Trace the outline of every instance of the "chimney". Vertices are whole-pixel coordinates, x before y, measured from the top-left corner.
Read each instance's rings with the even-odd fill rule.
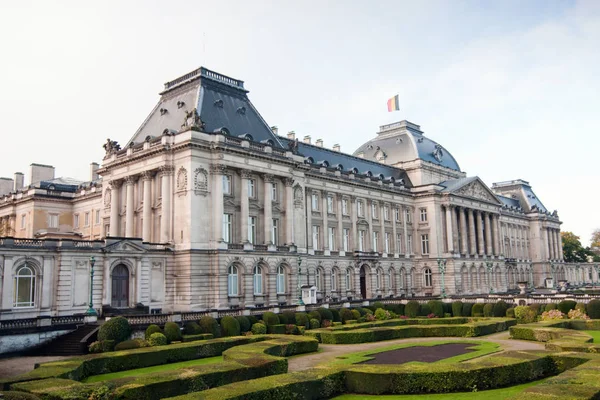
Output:
[[[311,136],[309,135],[304,136],[304,140],[303,138],[304,143],[311,144]]]
[[[38,183],[42,181],[46,181],[51,180],[55,178],[55,169],[53,166],[34,163],[30,165],[30,179],[31,179],[30,183],[33,184]]]
[[[323,147],[323,140],[321,139],[317,139],[315,144],[317,145],[315,146],[322,147]]]
[[[15,192],[23,188],[24,186],[24,174],[20,172],[16,172],[14,175],[14,190]]]
[[[278,135],[278,127],[276,126],[272,126],[271,128],[272,132],[276,135]]]
[[[99,177],[97,171],[99,168],[99,164],[95,162],[92,162],[90,165],[90,181],[95,181],[99,179]]]
[[[362,151],[358,153],[357,152],[356,157],[360,158],[364,158],[364,152]]]
[[[291,140],[295,140],[295,131],[289,131],[287,134],[287,138]]]
[[[14,183],[12,179],[4,177],[0,178],[0,196],[2,196],[10,193],[13,189]]]
[[[339,144],[334,144],[333,146],[333,150],[339,152],[341,152],[341,149]]]

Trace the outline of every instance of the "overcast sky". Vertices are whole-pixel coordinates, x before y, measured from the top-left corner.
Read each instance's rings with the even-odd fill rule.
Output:
[[[29,183],[29,165],[33,162],[55,165],[56,175],[87,179],[89,162],[102,160],[106,137],[126,144],[156,103],[163,84],[202,65],[245,82],[252,102],[270,125],[323,139],[327,147],[340,142],[343,151],[351,152],[374,135],[380,125],[403,119],[419,124],[426,135],[446,146],[469,176],[477,175],[487,183],[520,178],[530,182],[535,192],[549,210],[557,209],[565,230],[576,232],[586,245],[593,229],[600,228],[598,167],[600,108],[600,1],[313,1],[18,1],[0,2],[0,118],[3,142],[0,175],[10,177],[17,171],[24,172]],[[385,101],[399,93],[401,111],[388,114]]]

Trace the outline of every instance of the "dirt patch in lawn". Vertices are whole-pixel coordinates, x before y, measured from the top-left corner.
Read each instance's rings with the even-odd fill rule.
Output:
[[[358,364],[401,364],[414,361],[421,362],[434,362],[474,351],[467,348],[474,347],[472,343],[467,344],[457,343],[451,343],[433,346],[414,346],[372,354],[368,356],[375,358]]]

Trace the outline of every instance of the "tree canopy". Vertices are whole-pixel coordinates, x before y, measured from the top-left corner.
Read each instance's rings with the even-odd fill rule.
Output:
[[[563,249],[564,259],[567,262],[588,262],[588,258],[591,257],[594,262],[600,261],[600,257],[592,251],[590,247],[585,247],[581,244],[580,237],[571,232],[561,232],[561,236]],[[600,238],[600,230],[599,232],[599,240]]]

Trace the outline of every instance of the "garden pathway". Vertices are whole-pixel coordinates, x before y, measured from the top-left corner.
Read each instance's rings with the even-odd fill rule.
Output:
[[[401,339],[377,342],[348,345],[341,345],[319,344],[319,352],[312,354],[292,357],[288,359],[288,372],[299,371],[311,368],[323,363],[333,360],[337,356],[347,353],[365,351],[402,343],[412,343],[447,340],[450,341],[485,341],[501,344],[503,351],[536,350],[544,350],[544,343],[528,341],[513,340],[509,339],[509,332],[507,331],[482,337],[470,338],[448,337],[440,337]]]
[[[0,359],[0,379],[3,378],[14,376],[28,372],[34,369],[35,364],[40,363],[63,360],[74,356],[20,356],[22,357],[13,357]]]

